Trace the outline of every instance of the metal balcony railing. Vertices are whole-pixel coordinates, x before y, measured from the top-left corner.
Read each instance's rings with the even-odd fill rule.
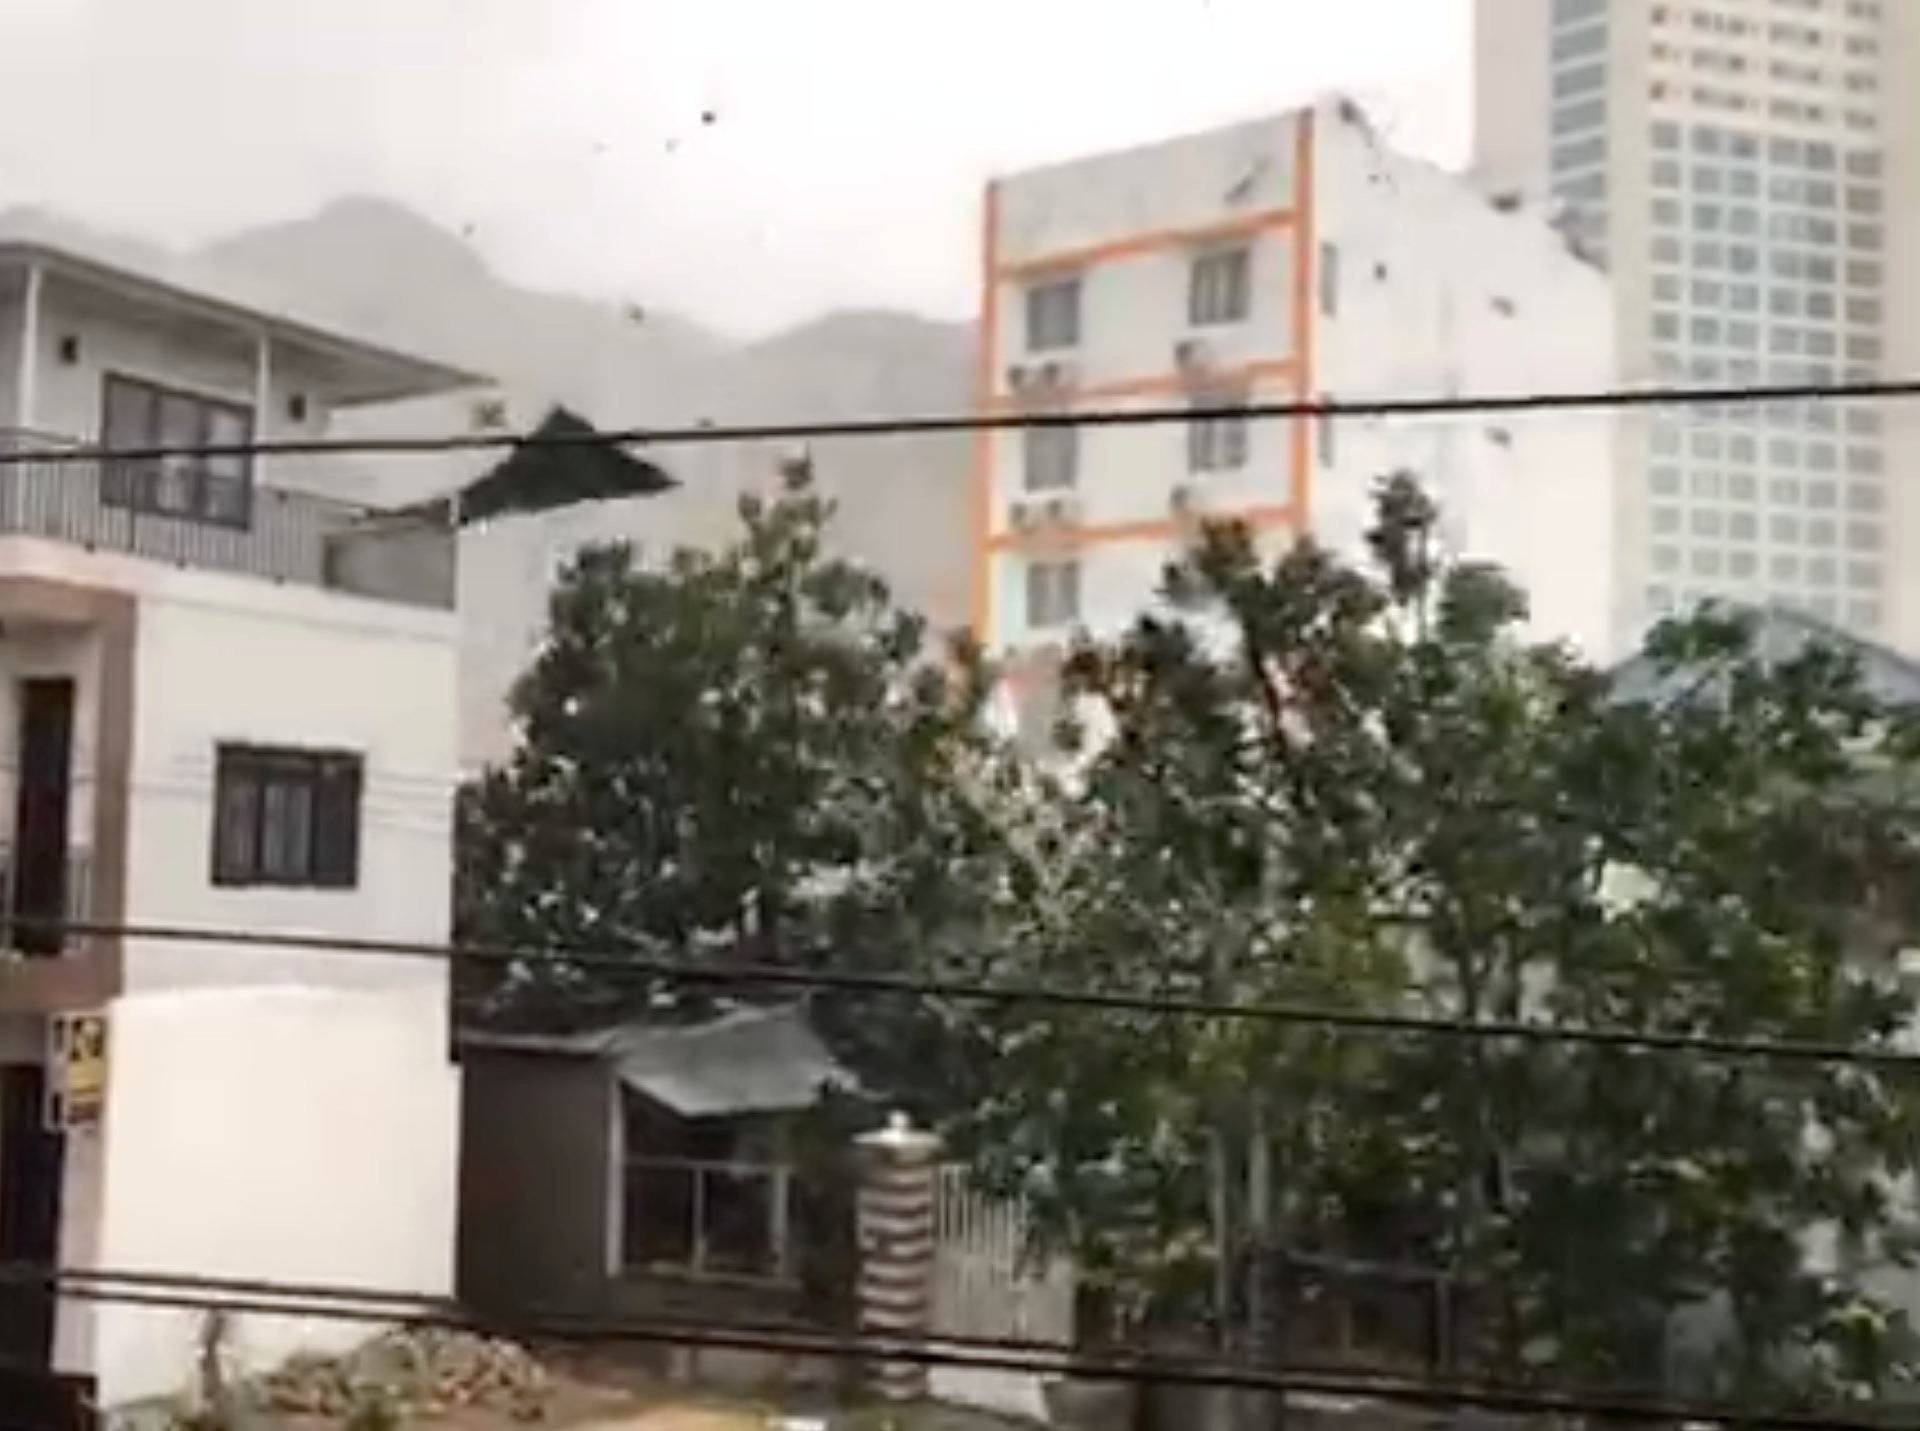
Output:
[[[0,463],[0,533],[46,537],[92,550],[122,552],[161,562],[316,586],[330,586],[329,543],[370,515],[363,506],[297,491],[258,485],[205,464],[50,459]],[[0,429],[0,453],[34,454],[79,446],[71,440],[14,429]]]
[[[85,935],[70,933],[57,934],[43,929],[37,932],[32,925],[20,923],[16,883],[17,863],[13,843],[0,843],[0,950],[8,953],[25,952],[40,954],[71,951],[77,948]],[[84,923],[93,917],[91,852],[84,848],[70,848],[67,855],[64,883],[65,895],[63,917],[69,921]]]

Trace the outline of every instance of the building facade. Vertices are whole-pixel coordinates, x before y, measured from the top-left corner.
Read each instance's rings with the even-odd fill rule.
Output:
[[[1447,545],[1465,555],[1501,562],[1530,594],[1536,633],[1570,639],[1599,659],[1610,655],[1619,614],[1605,553],[1615,514],[1606,424],[1477,415],[1431,420],[1250,420],[1233,410],[1248,403],[1441,395],[1602,386],[1613,370],[1607,282],[1535,208],[1498,206],[1470,184],[1386,149],[1356,106],[1337,100],[1306,111],[1013,176],[986,192],[980,404],[988,412],[1052,412],[1188,404],[1209,414],[1187,424],[1034,428],[982,433],[976,451],[974,625],[991,651],[1042,667],[1076,628],[1111,636],[1154,602],[1162,571],[1206,517],[1237,517],[1277,551],[1303,533],[1359,557],[1377,479],[1402,468],[1419,475],[1440,502]]]
[[[1920,372],[1920,6],[1901,0],[1477,0],[1476,165],[1492,190],[1554,198],[1614,279],[1620,383],[1721,386],[1871,383]],[[1711,596],[1783,604],[1910,652],[1920,649],[1920,491],[1896,479],[1920,453],[1917,419],[1900,404],[1823,402],[1672,411],[1620,426],[1623,583],[1644,619]]]
[[[472,375],[39,244],[0,244],[0,751],[0,897],[0,1262],[448,1292],[451,1288],[458,1115],[444,961],[352,955],[318,946],[331,937],[443,943],[449,934],[458,652],[452,533],[396,524],[326,495],[324,464],[241,454],[63,461],[60,449],[101,445],[122,451],[322,435],[332,411],[470,385]],[[194,1365],[196,1314],[0,1288],[0,1361],[66,1373],[108,1407],[179,1393]],[[90,1112],[64,1105],[56,1019],[99,1014],[106,1047]],[[230,1352],[255,1361],[364,1330],[242,1317]],[[136,934],[161,929],[249,931],[251,946]]]

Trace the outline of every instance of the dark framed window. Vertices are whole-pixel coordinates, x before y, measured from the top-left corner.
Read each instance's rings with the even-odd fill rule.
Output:
[[[357,886],[363,759],[356,753],[223,744],[216,751],[212,879],[219,886],[294,886],[344,889]]]
[[[1187,425],[1187,464],[1190,472],[1201,473],[1235,470],[1245,467],[1248,455],[1248,423],[1244,412],[1233,410],[1244,406],[1244,398],[1237,395],[1217,396],[1195,398],[1195,414]]]
[[[1192,260],[1189,277],[1189,322],[1195,327],[1243,322],[1250,312],[1251,262],[1249,249],[1243,246],[1199,254]]]
[[[1035,284],[1025,291],[1027,350],[1035,352],[1074,347],[1079,343],[1081,334],[1081,282],[1076,275]]]
[[[107,505],[238,528],[249,526],[252,506],[252,465],[245,454],[209,454],[109,460],[101,472],[101,501]],[[253,431],[253,412],[248,406],[225,402],[110,373],[103,380],[101,443],[110,450],[228,446],[248,443]]]

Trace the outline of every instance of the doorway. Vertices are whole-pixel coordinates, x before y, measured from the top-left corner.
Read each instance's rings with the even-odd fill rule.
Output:
[[[20,684],[19,776],[15,819],[11,914],[15,947],[31,956],[60,953],[66,935],[60,925],[67,915],[68,846],[75,683],[71,678],[34,678]]]

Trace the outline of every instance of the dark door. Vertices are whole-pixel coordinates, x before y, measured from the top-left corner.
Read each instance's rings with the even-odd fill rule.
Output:
[[[16,813],[13,911],[16,946],[28,954],[54,954],[62,948],[63,934],[56,923],[65,918],[74,685],[70,678],[29,679],[21,683],[20,770]]]
[[[44,1128],[44,1073],[38,1065],[10,1064],[0,1067],[0,1262],[52,1267],[57,1260],[64,1143]],[[0,1367],[15,1373],[45,1371],[50,1365],[55,1302],[50,1289],[14,1281],[0,1282]]]

